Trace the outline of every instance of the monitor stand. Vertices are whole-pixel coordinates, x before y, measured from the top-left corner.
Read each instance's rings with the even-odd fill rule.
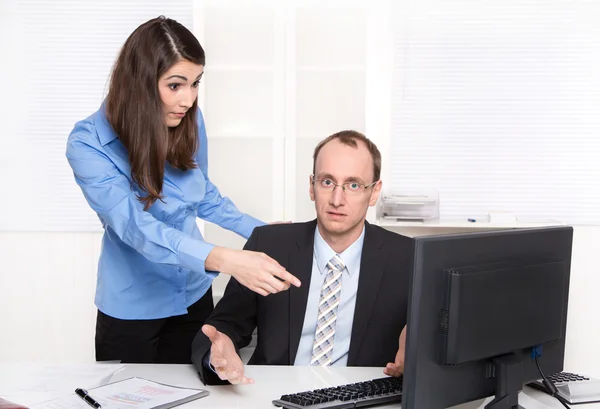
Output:
[[[496,390],[495,398],[485,406],[485,409],[525,409],[518,404],[518,395],[522,388],[522,358],[518,357],[516,354],[512,353],[492,359],[495,371],[496,385],[495,392]]]

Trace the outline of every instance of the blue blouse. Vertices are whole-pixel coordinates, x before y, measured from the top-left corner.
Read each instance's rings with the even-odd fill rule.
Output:
[[[209,289],[214,278],[218,273],[205,270],[205,260],[214,246],[204,241],[196,223],[198,217],[235,232],[247,239],[255,227],[264,223],[238,210],[230,199],[223,197],[209,179],[207,169],[207,137],[202,113],[198,108],[199,147],[196,159],[198,168],[182,172],[166,164],[163,187],[163,201],[157,200],[146,212],[137,197],[141,192],[138,185],[132,182],[127,152],[107,120],[104,105],[98,112],[76,124],[68,139],[66,155],[76,180],[91,208],[97,213],[104,228],[101,253],[99,261],[95,302],[99,310],[110,316],[121,319],[155,319],[186,314],[187,307],[199,300]]]

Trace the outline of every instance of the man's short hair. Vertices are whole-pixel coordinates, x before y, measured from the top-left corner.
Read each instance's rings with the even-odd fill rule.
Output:
[[[314,150],[313,159],[313,174],[315,174],[316,159],[321,149],[328,143],[334,140],[337,140],[343,144],[356,148],[358,147],[358,142],[363,142],[371,154],[373,161],[373,166],[374,180],[369,182],[374,182],[379,180],[381,171],[381,155],[376,145],[363,134],[357,131],[351,130],[344,130],[331,135],[320,142]]]

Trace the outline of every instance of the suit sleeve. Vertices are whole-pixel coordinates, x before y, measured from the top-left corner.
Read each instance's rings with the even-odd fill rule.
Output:
[[[251,342],[253,332],[256,327],[257,320],[258,294],[241,285],[233,276],[229,281],[223,296],[205,323],[212,325],[219,331],[230,337],[237,351],[246,346]],[[229,384],[229,382],[221,380],[213,371],[204,365],[204,357],[210,351],[211,343],[201,330],[197,334],[192,345],[192,361],[205,385],[216,385]],[[245,250],[258,251],[258,241],[259,229],[255,229],[244,247]]]

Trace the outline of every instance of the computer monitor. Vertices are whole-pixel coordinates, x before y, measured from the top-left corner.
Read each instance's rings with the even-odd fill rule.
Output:
[[[524,384],[540,377],[532,353],[541,353],[539,360],[543,371],[549,374],[560,372],[563,366],[573,228],[560,226],[546,228],[516,229],[415,237],[415,256],[410,289],[402,409],[443,408],[495,395],[495,399],[486,407],[493,409],[516,408],[518,392]]]

